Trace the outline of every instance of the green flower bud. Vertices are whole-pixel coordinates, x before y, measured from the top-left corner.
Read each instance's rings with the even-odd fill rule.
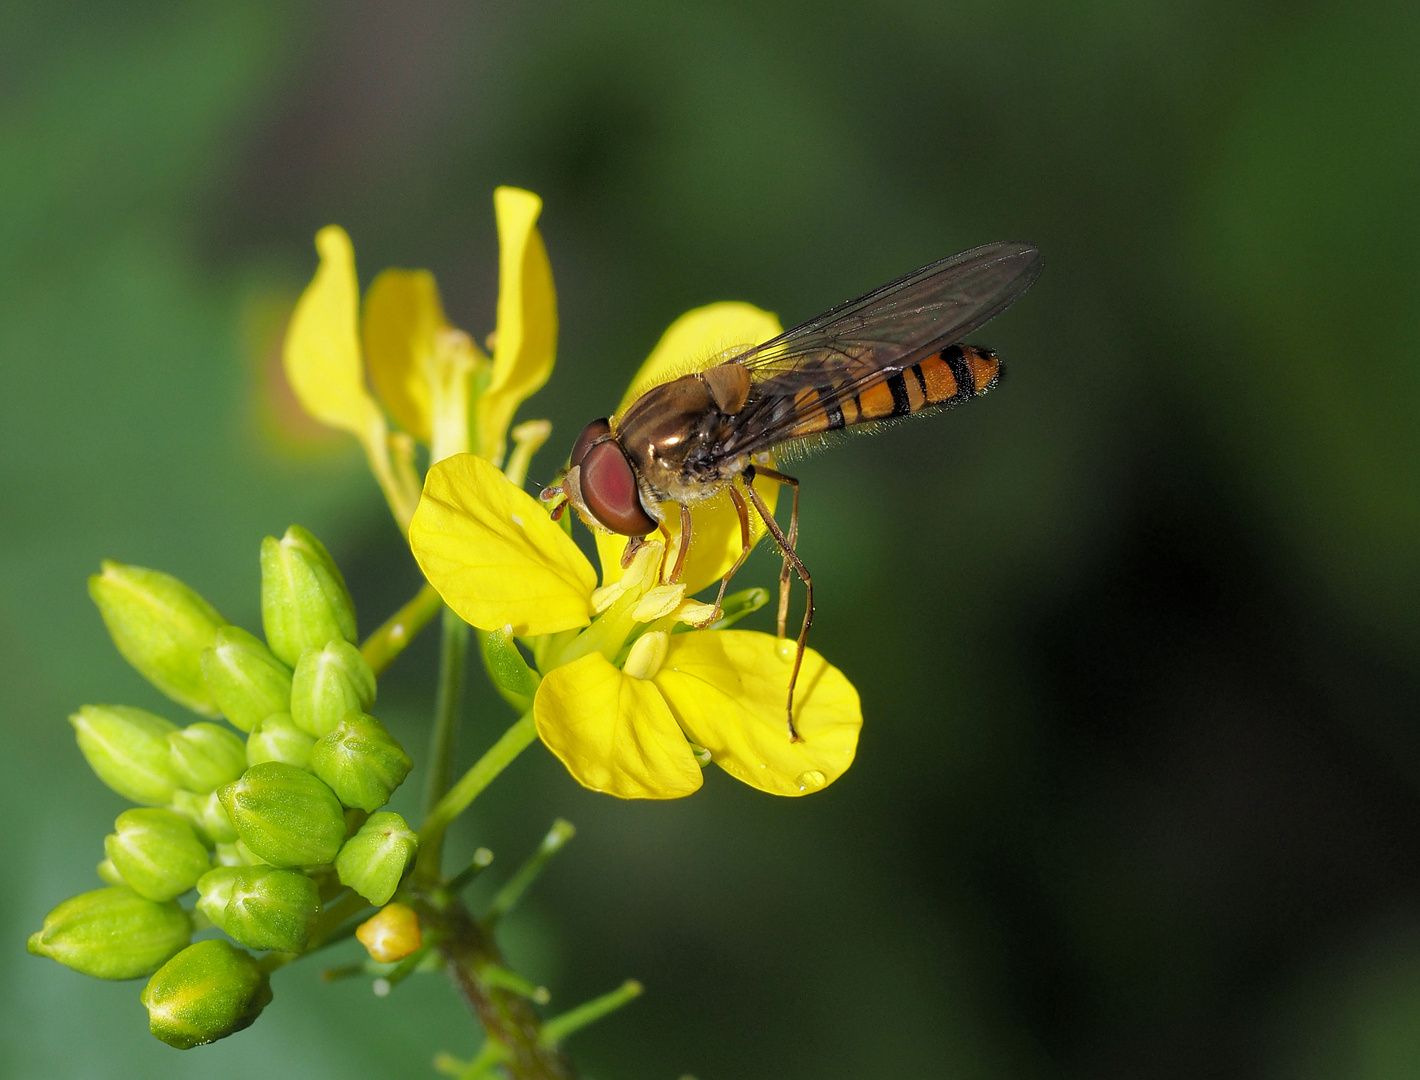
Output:
[[[302,653],[309,648],[321,648],[330,640],[340,638],[352,642],[357,640],[355,611],[343,579],[325,548],[306,530],[292,525],[280,541],[268,536],[261,546],[262,592],[262,615],[267,642],[272,652],[288,665],[294,666]]]
[[[248,765],[256,765],[268,761],[278,761],[304,768],[308,768],[311,750],[316,739],[298,728],[288,712],[273,713],[261,721],[253,730],[247,741],[246,754]]]
[[[495,687],[503,698],[520,713],[530,708],[541,678],[527,663],[518,649],[509,626],[492,632],[477,631],[477,635],[485,667]]]
[[[175,901],[157,902],[142,897],[131,888],[120,886],[86,892],[61,903],[46,916],[43,929],[28,938],[28,952],[49,957],[81,973],[99,978],[121,980],[150,974],[189,943],[192,930],[189,915]]]
[[[290,699],[291,717],[300,729],[317,738],[327,734],[350,711],[368,709],[375,699],[376,679],[372,669],[356,647],[341,639],[334,639],[320,649],[310,649],[303,653],[295,668]]]
[[[332,789],[311,773],[286,763],[270,761],[249,768],[240,779],[221,788],[218,794],[241,839],[264,861],[279,867],[326,864],[332,862],[345,839],[345,823],[340,803]]]
[[[336,859],[336,867],[340,881],[376,906],[384,906],[394,894],[406,870],[413,862],[418,850],[418,837],[399,814],[391,812],[374,813],[359,831],[345,843]]]
[[[201,653],[213,644],[217,630],[226,622],[204,599],[178,579],[154,570],[103,561],[101,574],[89,577],[89,590],[121,655],[150,682],[171,699],[199,713],[215,717],[219,710],[202,677]]]
[[[370,812],[359,808],[346,807],[344,811],[346,826],[346,837],[352,836],[363,826],[370,816]]]
[[[214,645],[202,654],[201,662],[203,677],[218,707],[231,723],[242,731],[249,732],[267,715],[288,710],[291,686],[291,671],[258,639],[241,628],[228,625],[217,631]]]
[[[218,866],[235,867],[269,865],[252,851],[244,842],[239,839],[232,843],[220,843],[216,845],[213,857],[214,863]]]
[[[166,963],[151,979],[140,997],[150,1016],[150,1031],[160,1040],[182,1050],[212,1042],[248,1027],[272,999],[269,977],[253,957],[220,938],[196,942]]]
[[[311,770],[331,787],[344,805],[374,811],[386,803],[411,770],[412,761],[381,723],[373,717],[357,711],[348,713],[334,729],[317,741],[311,753]]]
[[[207,872],[197,884],[201,897],[197,906],[216,926],[238,942],[250,948],[294,952],[304,949],[314,922],[322,910],[316,882],[298,871],[264,866],[224,867]]]
[[[116,832],[105,838],[105,853],[125,883],[141,896],[154,901],[169,900],[189,890],[209,868],[208,852],[186,819],[171,810],[145,808],[126,811],[115,822]]]
[[[109,859],[105,858],[96,867],[97,874],[102,881],[109,885],[116,886],[121,886],[125,884],[124,879],[115,866]]]
[[[200,795],[186,790],[177,790],[168,808],[184,817],[195,829],[199,838],[209,847],[215,844],[235,842],[237,833],[216,791]]]
[[[68,718],[75,729],[79,747],[96,775],[110,788],[132,801],[148,805],[162,805],[168,802],[181,784],[171,763],[168,735],[179,730],[172,723],[144,710],[127,706],[103,706],[87,705]]]
[[[185,789],[203,795],[239,777],[247,766],[245,745],[239,737],[229,730],[213,723],[199,722],[168,735],[174,771]]]

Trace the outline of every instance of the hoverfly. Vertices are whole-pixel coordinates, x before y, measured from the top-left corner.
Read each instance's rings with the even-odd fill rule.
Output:
[[[797,742],[792,698],[814,613],[812,578],[797,553],[799,480],[767,466],[772,456],[841,430],[870,428],[896,418],[953,406],[995,387],[1001,366],[992,350],[957,343],[1020,298],[1040,274],[1043,258],[1033,245],[999,241],[937,261],[759,345],[709,359],[705,367],[645,390],[619,417],[593,419],[576,439],[563,478],[540,494],[558,516],[569,502],[588,527],[628,536],[623,567],[650,533],[659,530],[671,546],[662,503],[679,506],[681,541],[668,581],[678,581],[691,539],[691,506],[727,492],[738,514],[743,550],[721,581],[710,624],[718,619],[728,583],[752,549],[749,505],[762,520],[783,555],[777,633],[784,638],[792,567],[808,594],[785,702],[789,736]],[[757,475],[793,489],[792,511],[787,535],[752,485]]]

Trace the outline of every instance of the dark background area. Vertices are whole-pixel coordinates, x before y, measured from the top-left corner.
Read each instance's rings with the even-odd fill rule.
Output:
[[[563,325],[554,381],[519,416],[550,416],[557,432],[531,473],[546,481],[579,425],[610,408],[662,329],[686,308],[722,298],[754,301],[791,325],[932,259],[991,239],[1029,238],[1046,252],[1046,272],[1027,299],[976,337],[1006,358],[1008,380],[986,400],[803,461],[805,556],[822,597],[813,642],[859,686],[866,716],[858,762],[837,785],[807,800],[774,800],[710,770],[704,791],[677,804],[626,804],[584,792],[536,746],[491,789],[456,835],[458,852],[487,843],[506,870],[563,814],[581,830],[504,930],[509,953],[565,1007],[635,976],[648,994],[570,1044],[586,1075],[604,1077],[1416,1077],[1420,1072],[1420,19],[1411,4],[1032,3],[443,3],[23,3],[0,6],[0,658],[5,889],[0,890],[0,1071],[18,1077],[425,1076],[436,1049],[470,1055],[477,1031],[441,979],[415,979],[380,1001],[361,980],[322,985],[311,962],[280,971],[274,1003],[252,1030],[182,1055],[150,1038],[135,984],[101,984],[25,954],[22,941],[59,899],[98,884],[91,870],[122,801],[91,777],[63,718],[84,702],[127,701],[179,718],[112,650],[83,584],[105,556],[178,573],[235,622],[257,629],[257,543],[295,520],[315,530],[346,568],[367,631],[415,591],[418,576],[352,442],[301,423],[275,374],[280,325],[314,266],[313,232],[337,221],[352,233],[364,281],[387,264],[432,268],[452,319],[479,337],[492,329],[498,263],[490,192],[505,182],[539,192]],[[382,679],[379,714],[420,757],[435,671],[431,636]],[[468,761],[512,718],[476,675],[461,748]],[[760,551],[741,581],[769,585],[777,567]],[[414,812],[417,774],[395,806]]]

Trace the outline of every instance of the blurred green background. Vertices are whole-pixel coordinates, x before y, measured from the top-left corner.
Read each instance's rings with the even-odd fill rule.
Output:
[[[540,192],[563,325],[555,380],[522,416],[550,415],[557,433],[532,470],[545,481],[581,423],[606,412],[665,325],[686,308],[717,299],[750,299],[792,324],[934,258],[993,239],[1029,238],[1046,252],[1046,272],[1026,300],[974,339],[1003,353],[1010,376],[987,400],[805,460],[803,552],[821,591],[814,643],[860,687],[866,719],[857,765],[823,795],[779,802],[710,770],[704,792],[674,805],[626,804],[585,793],[538,747],[502,778],[457,835],[459,851],[486,843],[513,865],[559,814],[582,830],[506,928],[508,951],[565,1006],[637,976],[647,996],[571,1043],[578,1066],[595,1077],[1420,1077],[1420,53],[1420,16],[1412,3],[716,3],[54,3],[0,4],[0,778],[6,887],[0,891],[0,1073],[28,1077],[425,1076],[434,1050],[471,1053],[476,1029],[441,979],[412,980],[381,1001],[359,980],[323,986],[310,963],[277,974],[275,1003],[251,1031],[183,1055],[149,1037],[135,984],[102,984],[23,953],[24,938],[60,899],[93,886],[102,837],[123,804],[85,768],[64,717],[84,701],[123,701],[178,715],[117,658],[84,588],[105,556],[178,573],[238,623],[257,628],[257,542],[295,520],[315,530],[346,568],[367,630],[415,591],[418,577],[353,445],[293,418],[273,366],[280,323],[314,266],[313,232],[333,220],[351,231],[365,281],[387,264],[434,269],[453,321],[480,336],[492,328],[497,261],[490,192],[503,182]],[[418,754],[432,692],[432,634],[382,681],[380,715]],[[511,717],[477,677],[460,749],[469,760]],[[760,551],[741,582],[769,584],[777,569]]]

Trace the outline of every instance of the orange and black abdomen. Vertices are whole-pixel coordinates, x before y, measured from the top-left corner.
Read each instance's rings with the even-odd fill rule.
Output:
[[[847,428],[859,424],[907,416],[926,410],[954,405],[991,389],[999,379],[1000,363],[990,350],[957,344],[944,349],[856,394],[848,393],[842,383],[800,392],[796,410],[813,409],[792,428],[787,437],[795,438]]]

